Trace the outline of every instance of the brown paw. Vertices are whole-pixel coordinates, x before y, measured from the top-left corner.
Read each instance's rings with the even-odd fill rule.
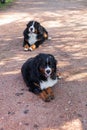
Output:
[[[45,90],[51,100],[55,99],[54,98],[54,94],[52,90],[52,88],[48,87],[50,88],[48,88]]]
[[[49,96],[44,89],[40,94],[39,93],[40,98],[46,102],[50,102],[51,98]]]
[[[29,47],[30,52],[31,51],[36,49],[36,45],[34,43],[33,45]]]
[[[28,51],[29,49],[29,45],[27,43],[24,47],[24,51]]]

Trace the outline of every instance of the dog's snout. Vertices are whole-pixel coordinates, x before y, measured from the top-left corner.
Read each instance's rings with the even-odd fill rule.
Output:
[[[35,29],[32,25],[29,29],[30,32],[34,32],[35,30]]]
[[[49,69],[47,70],[46,71],[47,75],[48,74],[52,71]]]

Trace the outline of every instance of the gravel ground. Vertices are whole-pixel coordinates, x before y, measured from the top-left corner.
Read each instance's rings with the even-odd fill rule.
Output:
[[[0,9],[0,130],[87,130],[87,1],[85,0],[16,0],[14,4],[9,8],[2,11]],[[49,53],[54,55],[58,62],[59,71],[61,72],[62,77],[59,81],[57,85],[54,86],[53,90],[55,95],[55,99],[49,103],[43,102],[40,98],[33,94],[29,92],[22,78],[21,73],[21,67],[24,62],[29,58],[34,56],[41,52],[45,53]],[[33,19],[38,21],[44,26],[45,26],[48,31],[50,36],[53,37],[51,41],[47,41],[41,46],[33,52],[25,52],[22,47],[23,37],[23,31],[25,28],[28,21]]]

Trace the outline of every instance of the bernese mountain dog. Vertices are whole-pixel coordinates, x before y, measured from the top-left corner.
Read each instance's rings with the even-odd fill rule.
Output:
[[[30,91],[40,96],[44,101],[48,102],[52,100],[53,98],[54,100],[54,94],[52,88],[57,82],[58,81],[57,70],[56,64],[57,62],[54,56],[50,54],[41,53],[36,56],[27,60],[23,65],[21,69],[22,75],[25,82]]]
[[[40,25],[40,23],[36,21],[30,21],[27,25],[27,26],[23,33],[24,37],[23,46],[25,51],[31,50],[29,51],[31,51],[38,47],[40,46],[38,45],[41,45],[47,38],[48,40],[48,33],[44,27]]]

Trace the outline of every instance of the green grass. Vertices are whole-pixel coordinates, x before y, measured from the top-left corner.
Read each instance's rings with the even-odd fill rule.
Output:
[[[15,0],[6,0],[6,1],[3,5],[0,1],[0,9],[6,8],[7,7],[12,4],[12,2]]]

